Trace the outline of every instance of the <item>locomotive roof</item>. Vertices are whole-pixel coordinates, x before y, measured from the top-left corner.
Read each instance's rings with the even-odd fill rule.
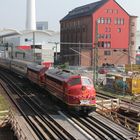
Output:
[[[29,64],[27,68],[33,70],[37,72],[41,71],[44,67],[45,69],[45,66],[43,65],[31,64],[30,65]]]
[[[70,78],[68,77],[78,76],[78,74],[75,74],[69,71],[60,69],[50,69],[46,71],[45,74],[47,75],[55,78],[60,80],[64,79],[62,80],[67,80]]]

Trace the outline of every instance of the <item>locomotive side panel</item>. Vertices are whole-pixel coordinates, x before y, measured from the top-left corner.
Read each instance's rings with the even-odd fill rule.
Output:
[[[38,84],[39,86],[39,74],[32,71],[33,70],[28,69],[27,72],[27,78],[34,83]]]
[[[63,87],[64,83],[64,82],[60,80],[56,79],[53,77],[46,75],[46,79],[45,82],[46,80],[45,84],[45,88],[48,90],[55,96],[61,100],[64,101],[63,99],[64,97],[64,85]]]
[[[44,67],[46,66],[31,64],[33,65],[28,65],[27,70],[27,78],[34,83],[35,83],[42,87],[45,86],[45,73],[47,69],[48,71],[48,67]]]
[[[0,58],[0,66],[2,66],[4,68],[10,69],[11,60],[9,59]]]

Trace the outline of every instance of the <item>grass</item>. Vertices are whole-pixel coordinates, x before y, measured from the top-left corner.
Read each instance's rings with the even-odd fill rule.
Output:
[[[8,103],[2,95],[0,95],[0,116],[4,116],[7,115],[7,112],[2,112],[8,110],[9,108],[9,107]]]

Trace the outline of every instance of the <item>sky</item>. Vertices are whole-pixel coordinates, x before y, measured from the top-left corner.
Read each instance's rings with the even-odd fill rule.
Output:
[[[37,21],[48,21],[49,29],[51,30],[58,31],[60,30],[60,26],[59,22],[62,18],[68,14],[68,12],[77,7],[94,2],[99,0],[36,0],[36,17]],[[25,29],[26,15],[26,0],[0,0],[0,29],[3,28],[11,28],[19,30],[23,30]],[[140,10],[139,6],[140,4],[140,0],[115,0],[131,15],[133,15],[138,16],[137,29],[138,30],[140,30]]]

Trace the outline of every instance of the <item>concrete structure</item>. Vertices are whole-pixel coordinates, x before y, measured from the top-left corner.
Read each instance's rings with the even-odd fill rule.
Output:
[[[136,24],[133,25],[134,29],[129,25],[133,22],[136,22],[136,17],[130,15],[114,0],[102,0],[97,2],[96,2],[76,8],[68,13],[60,22],[61,26],[61,54],[63,62],[69,62],[70,65],[91,66],[95,63],[95,59],[98,60],[98,65],[102,65],[103,63],[116,64],[114,65],[123,64],[127,64],[131,62],[134,63],[131,58],[136,54],[130,52],[131,50],[135,51],[135,34],[134,30],[136,30]],[[94,58],[96,52],[98,54],[98,58]],[[94,51],[97,46],[99,52]],[[133,40],[134,44],[129,45]],[[133,32],[134,36],[129,36]]]
[[[37,30],[48,30],[48,22],[46,21],[40,21],[36,22],[36,24]]]
[[[26,18],[26,30],[36,30],[36,15],[35,4],[35,0],[27,0],[27,11],[26,15],[27,13]]]

